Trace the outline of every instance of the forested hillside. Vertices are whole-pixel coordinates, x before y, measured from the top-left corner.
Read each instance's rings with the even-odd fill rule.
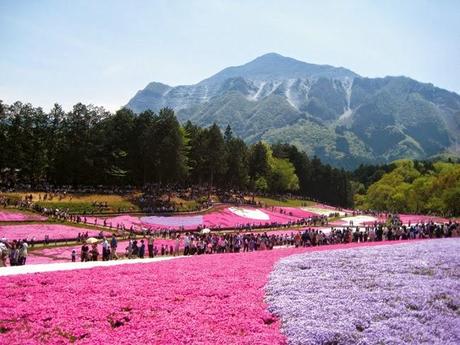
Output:
[[[380,211],[403,212],[423,214],[435,213],[451,216],[460,214],[460,164],[445,162],[438,162],[434,163],[426,162],[418,162],[403,160],[394,163],[394,169],[389,172],[383,174],[375,183],[371,184],[366,193],[356,195],[356,206],[365,209],[371,209]]]
[[[57,103],[49,113],[28,104],[16,103],[10,106],[0,103],[0,182],[4,187],[19,184],[29,184],[35,186],[45,183],[57,185],[127,185],[142,186],[146,184],[179,185],[185,186],[195,184],[216,186],[222,188],[275,194],[290,193],[337,205],[351,206],[353,201],[349,177],[346,172],[321,163],[317,157],[310,158],[292,145],[270,145],[260,141],[248,146],[242,139],[234,136],[230,127],[223,133],[216,124],[205,129],[188,122],[182,126],[178,121],[173,110],[166,108],[157,113],[146,111],[136,115],[131,110],[124,108],[113,114],[93,105],[76,104],[71,111],[65,112]]]

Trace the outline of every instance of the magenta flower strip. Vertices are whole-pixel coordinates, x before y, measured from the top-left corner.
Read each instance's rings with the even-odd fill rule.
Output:
[[[4,210],[0,211],[0,222],[14,222],[35,221],[43,221],[47,220],[47,218],[43,216],[38,215],[29,213],[23,213],[15,211],[2,211]]]
[[[354,243],[345,245],[336,245],[296,249],[292,248],[248,253],[204,255],[149,264],[120,265],[108,268],[100,267],[91,269],[20,275],[0,278],[0,344],[67,344],[71,342],[78,344],[126,344],[134,341],[146,344],[286,344],[286,337],[280,333],[280,323],[267,309],[264,299],[264,287],[275,262],[286,256],[307,251],[329,251],[335,249],[379,245],[375,243]]]
[[[39,224],[6,225],[0,225],[0,238],[6,238],[10,240],[34,239],[40,241],[44,240],[45,236],[48,235],[50,239],[76,239],[79,233],[84,233],[88,232],[89,236],[97,236],[100,231],[87,229],[83,228],[57,224],[49,224],[41,223]],[[106,233],[106,235],[111,235],[110,233]]]

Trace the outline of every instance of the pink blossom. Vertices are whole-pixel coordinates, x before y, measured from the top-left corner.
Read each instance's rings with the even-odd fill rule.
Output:
[[[72,342],[79,344],[124,344],[135,342],[146,344],[285,344],[287,339],[280,333],[280,322],[268,312],[264,299],[264,287],[274,264],[282,257],[306,251],[312,251],[348,248],[378,244],[374,243],[353,244],[296,249],[292,248],[248,253],[204,255],[175,260],[146,264],[123,265],[80,270],[19,275],[0,278],[1,287],[0,294],[0,344],[65,344]]]
[[[2,210],[1,212],[0,210],[0,222],[14,222],[35,221],[44,221],[48,218],[42,216],[30,213],[25,213],[17,211],[6,210]]]
[[[76,239],[79,233],[84,233],[88,232],[90,236],[97,236],[100,231],[96,230],[90,230],[82,228],[58,224],[51,224],[42,223],[38,224],[7,225],[0,225],[0,237],[10,240],[31,239],[33,238],[38,241],[44,240],[46,234],[51,239]],[[106,235],[110,235],[107,232]]]
[[[30,251],[27,260],[27,265],[69,262],[71,261],[71,254],[74,249],[77,254],[77,261],[81,260],[80,259],[81,243],[80,245],[61,247],[51,247]],[[154,244],[160,252],[162,245],[167,246],[169,251],[170,246],[175,247],[175,240],[171,239],[155,239]],[[118,241],[117,250],[118,257],[125,254],[128,241]],[[179,249],[183,250],[183,242],[181,239]],[[100,243],[98,246],[99,252],[103,252]],[[146,247],[148,242],[144,239]]]
[[[112,224],[112,227],[116,229],[117,225],[123,226],[128,229],[132,226],[135,227],[139,227],[141,226],[141,222],[139,218],[140,217],[128,215],[121,215],[123,216],[109,217],[86,217],[87,219],[87,224],[91,224],[94,225],[96,220],[96,225],[104,225],[104,218],[106,221],[106,225],[109,226]]]

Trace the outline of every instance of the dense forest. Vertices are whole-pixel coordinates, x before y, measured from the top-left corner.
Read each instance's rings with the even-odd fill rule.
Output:
[[[102,108],[78,103],[67,113],[57,104],[47,113],[41,108],[18,102],[6,106],[0,100],[0,186],[26,185],[39,186],[45,183],[57,186],[69,185],[76,186],[142,186],[148,184],[177,185],[210,185],[228,189],[282,194],[287,193],[349,208],[355,202],[357,207],[382,211],[435,213],[453,215],[460,214],[460,164],[407,161],[399,161],[384,165],[362,166],[350,173],[323,163],[316,157],[309,157],[293,145],[259,142],[249,146],[241,139],[234,136],[229,125],[223,133],[216,124],[204,129],[189,122],[181,126],[172,110],[166,107],[157,113],[145,111],[137,115],[125,107],[113,114]]]
[[[113,114],[99,107],[78,103],[67,113],[57,103],[48,113],[39,107],[17,102],[11,105],[0,104],[0,184],[7,186],[18,184],[29,184],[33,187],[46,183],[57,185],[81,185],[140,186],[151,183],[167,185],[190,185],[195,184],[219,186],[223,188],[279,194],[288,192],[335,205],[352,206],[353,198],[349,173],[324,164],[316,157],[311,158],[292,145],[283,144],[269,145],[261,141],[249,146],[241,139],[234,136],[229,126],[223,134],[216,124],[205,129],[188,122],[181,126],[172,110],[166,107],[157,113],[145,111],[137,115],[125,107]]]
[[[460,214],[460,165],[448,162],[425,162],[402,160],[392,164],[388,172],[383,174],[378,180],[371,184],[367,190],[361,188],[361,194],[356,195],[356,206],[361,208],[382,211],[401,212],[425,214],[430,213],[440,214],[451,216]],[[366,176],[363,180],[376,174],[378,175],[388,167],[379,167],[374,170],[370,169],[367,175],[363,172],[366,168],[362,167],[362,176]]]

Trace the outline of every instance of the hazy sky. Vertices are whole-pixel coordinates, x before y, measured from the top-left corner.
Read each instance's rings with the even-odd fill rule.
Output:
[[[149,81],[158,81],[172,85],[193,84],[229,66],[243,64],[267,52],[275,52],[307,62],[347,67],[363,76],[404,75],[460,93],[460,0],[366,1],[296,1],[242,0],[164,1],[62,0],[50,1],[0,0],[0,99],[9,104],[18,100],[48,109],[56,101],[68,109],[77,102],[92,103],[114,110],[127,103],[137,90],[144,88]]]

